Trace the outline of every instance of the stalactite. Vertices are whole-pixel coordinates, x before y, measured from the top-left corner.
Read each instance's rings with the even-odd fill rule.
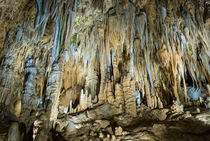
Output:
[[[53,63],[58,61],[60,46],[60,40],[61,36],[60,33],[61,35],[60,31],[61,33],[60,28],[60,17],[57,17],[56,19],[54,33],[54,45],[52,51],[52,63]]]
[[[155,0],[150,0],[152,1],[149,1],[147,5],[145,7],[146,12],[148,16],[148,26],[150,30],[150,31],[154,32],[154,28],[153,24],[156,17],[156,15],[155,11],[156,7]]]
[[[36,19],[35,24],[36,38],[41,37],[43,37],[46,27],[48,19],[50,15],[49,10],[49,6],[48,8],[49,4],[48,5],[49,1],[36,0],[37,8]],[[42,28],[41,29],[41,30],[38,29]]]
[[[141,0],[110,0],[104,1],[78,0],[37,0],[26,4],[23,15],[16,18],[22,22],[15,24],[16,20],[9,21],[12,17],[8,12],[8,6],[3,9],[0,3],[0,29],[3,33],[0,37],[0,49],[4,48],[0,54],[0,103],[10,106],[10,110],[25,124],[27,133],[32,125],[35,140],[49,139],[50,132],[57,128],[66,129],[61,131],[61,135],[68,139],[73,132],[69,133],[67,131],[78,131],[84,129],[88,131],[95,119],[109,118],[118,124],[128,125],[127,117],[138,117],[141,113],[143,105],[147,105],[146,109],[154,111],[158,109],[164,110],[167,106],[171,106],[170,110],[182,113],[185,105],[190,105],[191,101],[205,101],[206,108],[210,107],[208,101],[210,76],[209,61],[209,26],[207,1],[197,0],[192,1],[186,0],[169,1]],[[63,123],[64,117],[70,119]],[[13,4],[23,9],[19,4]],[[13,13],[18,10],[13,8]],[[19,128],[15,124],[15,129]],[[78,114],[78,121],[76,120]]]
[[[141,104],[141,95],[139,91],[137,89],[136,92],[136,104],[139,105]]]
[[[153,108],[153,106],[150,93],[149,83],[146,75],[144,77],[145,86],[145,90],[147,102],[147,106],[151,108]]]
[[[150,68],[150,61],[149,57],[150,55],[150,51],[147,56],[145,52],[145,59],[146,67],[149,77],[150,84],[152,89],[152,94],[155,95],[155,93],[154,89],[152,76]]]
[[[98,79],[97,74],[98,76],[97,72],[98,73],[96,69],[97,68],[93,68],[91,65],[90,71],[89,69],[88,74],[86,80],[86,89],[87,89],[89,94],[91,94],[92,98],[93,101],[96,97],[97,99],[97,91]]]
[[[22,105],[21,101],[21,97],[19,94],[18,99],[14,104],[14,115],[19,118],[21,113],[21,105]]]

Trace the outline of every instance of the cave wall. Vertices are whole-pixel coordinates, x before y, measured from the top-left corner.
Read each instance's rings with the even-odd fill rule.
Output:
[[[203,91],[205,95],[209,95],[210,70],[209,23],[209,2],[205,0],[179,0],[175,1],[169,0],[81,0],[71,0],[67,1],[61,0],[38,0],[34,1],[20,0],[11,0],[9,1],[0,1],[0,12],[1,10],[0,28],[1,32],[0,39],[0,103],[4,103],[18,118],[26,127],[27,133],[34,124],[34,136],[38,135],[35,131],[41,132],[37,138],[48,138],[48,134],[51,129],[55,129],[62,133],[65,126],[67,132],[73,122],[67,123],[59,119],[59,115],[74,115],[101,106],[101,111],[86,117],[87,122],[97,118],[95,117],[106,118],[120,114],[124,114],[135,118],[137,114],[137,106],[141,103],[143,103],[152,109],[166,107],[171,105],[173,100],[179,99],[182,103],[188,102],[190,98],[186,90],[190,86]],[[64,135],[67,138],[72,129]]]

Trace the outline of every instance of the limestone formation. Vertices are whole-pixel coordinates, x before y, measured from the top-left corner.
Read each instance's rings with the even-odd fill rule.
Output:
[[[0,120],[0,141],[8,140],[27,141],[32,140],[36,141],[53,140],[63,141],[72,140],[161,140],[208,140],[210,136],[206,134],[210,127],[202,125],[209,123],[208,111],[210,107],[210,54],[210,15],[209,9],[210,5],[209,0],[84,0],[0,0]]]

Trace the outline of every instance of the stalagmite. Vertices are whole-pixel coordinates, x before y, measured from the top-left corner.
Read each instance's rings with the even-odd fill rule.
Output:
[[[209,103],[210,89],[209,85],[210,81],[210,44],[209,40],[210,30],[209,9],[210,3],[206,0],[178,0],[174,1],[164,0],[38,0],[31,1],[23,0],[0,0],[0,120],[0,140],[32,140],[36,141],[47,140],[155,140],[169,140],[167,135],[176,134],[176,138],[170,138],[175,140],[181,137],[185,140],[208,140],[210,135],[205,135],[210,128],[193,121],[199,120],[207,125]],[[147,123],[153,123],[152,127]],[[199,114],[196,119],[195,113]],[[192,125],[200,128],[195,129]]]
[[[61,76],[62,74],[60,70],[59,65],[55,63],[52,67],[52,71],[49,77],[47,91],[45,101],[49,102],[47,104],[47,109],[48,107],[49,117],[50,121],[53,121],[57,119],[58,111],[57,106],[58,108],[60,94],[61,84]]]
[[[79,111],[83,111],[83,110],[87,109],[87,95],[86,97],[85,92],[84,94],[82,90],[80,96],[80,101],[78,107],[79,105]]]
[[[111,82],[108,82],[107,85],[107,99],[108,103],[113,104],[114,104],[114,97],[112,91],[112,89]]]
[[[127,75],[123,80],[123,91],[126,102],[125,100],[125,109],[126,113],[134,117],[136,116],[136,106],[135,91],[135,85],[134,81],[130,80],[131,79],[129,74],[127,74]]]
[[[119,106],[124,104],[124,94],[123,96],[122,86],[120,84],[116,84],[115,87],[115,98],[116,106]]]
[[[157,107],[159,108],[163,108],[163,104],[161,100],[160,101],[160,97],[158,97],[157,100],[157,105],[158,103]]]
[[[19,127],[18,123],[14,122],[16,123],[13,123],[10,127],[8,134],[8,141],[20,141],[20,134]]]

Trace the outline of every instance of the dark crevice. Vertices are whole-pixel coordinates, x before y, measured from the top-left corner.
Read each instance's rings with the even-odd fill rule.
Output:
[[[33,141],[33,126],[32,124],[28,133],[26,133],[26,129],[24,128],[27,128],[23,126],[23,131],[24,129],[25,133],[23,137],[23,141]]]

